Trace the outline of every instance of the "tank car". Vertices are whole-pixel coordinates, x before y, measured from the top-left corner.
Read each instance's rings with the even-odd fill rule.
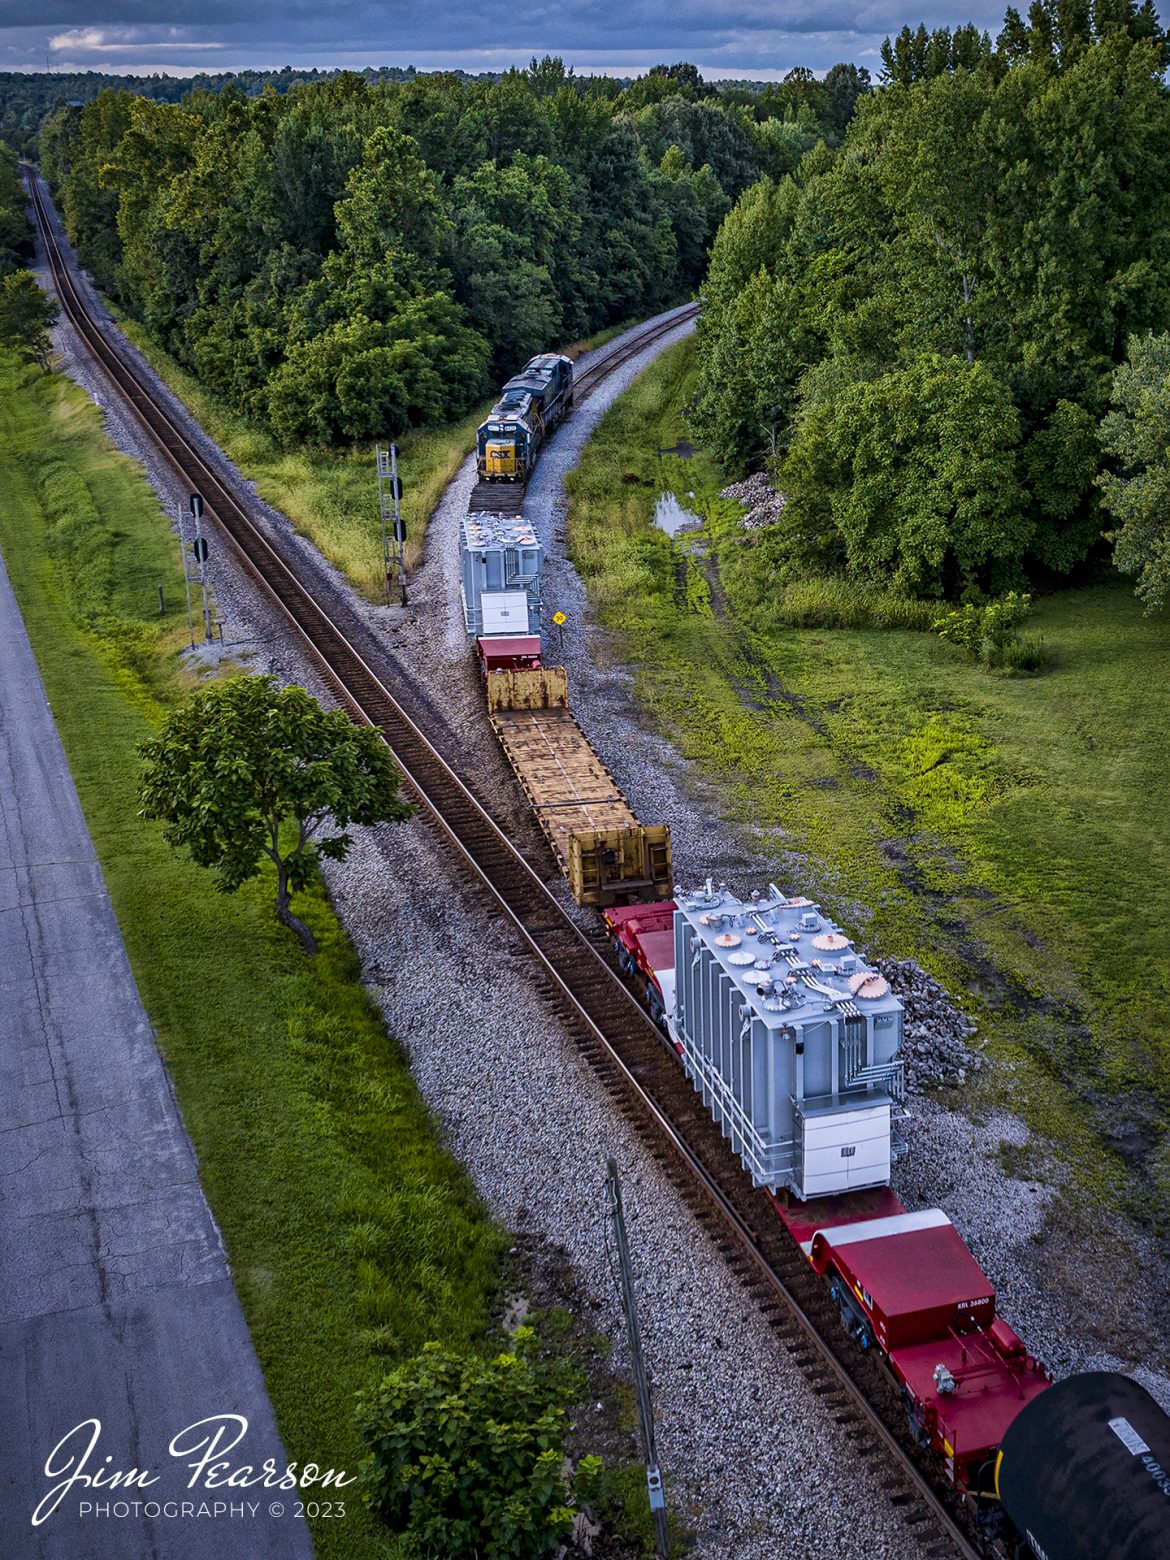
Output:
[[[1005,1511],[1039,1560],[1170,1560],[1170,1418],[1140,1384],[1116,1372],[1090,1372],[1061,1381],[1022,1407],[1004,1434],[996,1468],[996,1488]]]
[[[571,409],[573,402],[573,362],[566,356],[545,353],[531,359],[521,372],[505,383],[500,397],[477,432],[477,469],[480,480],[492,482],[525,482],[535,463],[542,440]]]

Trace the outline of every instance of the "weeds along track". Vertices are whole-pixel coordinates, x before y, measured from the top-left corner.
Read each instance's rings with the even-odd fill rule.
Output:
[[[38,176],[30,170],[28,183],[40,233],[64,312],[105,374],[182,481],[203,494],[206,517],[217,525],[243,566],[290,622],[353,717],[380,729],[424,815],[466,866],[492,917],[506,921],[531,954],[535,984],[568,1022],[584,1055],[737,1274],[854,1449],[856,1460],[871,1462],[892,1506],[906,1524],[907,1542],[929,1557],[977,1557],[957,1503],[918,1461],[895,1398],[874,1360],[854,1353],[837,1324],[836,1311],[761,1194],[755,1191],[682,1071],[673,1052],[600,950],[598,942],[579,929],[356,647],[357,620],[334,600],[322,606],[315,582],[303,582],[252,520],[247,509],[153,395],[130,361],[93,319],[58,241]],[[598,359],[577,382],[587,392],[621,364],[698,311],[696,305],[645,326]]]

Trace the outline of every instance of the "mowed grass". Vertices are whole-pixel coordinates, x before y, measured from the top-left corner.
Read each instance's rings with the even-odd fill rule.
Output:
[[[688,433],[683,409],[694,384],[693,345],[686,343],[663,355],[604,419],[571,481],[570,544],[596,610],[613,633],[615,654],[635,665],[639,698],[725,799],[726,817],[760,830],[761,855],[785,858],[798,881],[875,950],[920,960],[973,1012],[1000,1063],[985,1099],[1019,1109],[1075,1167],[1081,1189],[1128,1197],[1164,1224],[1170,1217],[1170,1154],[1163,1126],[1170,1103],[1170,780],[1170,622],[1144,617],[1126,582],[1112,581],[1039,599],[1028,632],[1044,639],[1052,663],[1039,677],[1004,678],[979,670],[929,632],[784,626],[786,614],[850,621],[819,587],[785,593],[762,564],[766,540],[739,529],[740,508],[717,496],[721,481],[707,457],[657,456]],[[705,517],[710,557],[697,556],[693,542],[673,543],[652,524],[654,500],[664,486]],[[918,621],[915,611],[872,601],[864,610],[886,621]]]
[[[475,1346],[487,1333],[502,1241],[415,1089],[405,1057],[384,1029],[360,982],[357,962],[322,891],[304,896],[300,910],[323,944],[320,958],[309,962],[271,914],[272,884],[265,876],[231,897],[214,893],[210,876],[177,856],[136,813],[137,747],[187,683],[179,652],[187,637],[178,548],[139,469],[109,448],[93,405],[69,382],[19,367],[0,353],[0,547],[20,603],[141,992],[199,1157],[202,1183],[225,1238],[236,1283],[290,1458],[354,1471],[363,1451],[352,1426],[354,1394],[391,1362],[433,1338]],[[357,1500],[349,1498],[345,1521],[317,1521],[314,1536],[320,1556],[371,1559],[393,1552]],[[158,614],[159,584],[168,608]]]

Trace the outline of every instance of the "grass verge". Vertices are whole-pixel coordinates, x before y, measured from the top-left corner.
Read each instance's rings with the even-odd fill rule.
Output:
[[[502,1242],[416,1091],[404,1055],[386,1033],[360,982],[358,964],[322,890],[305,896],[301,911],[323,945],[311,963],[272,918],[270,882],[263,878],[229,897],[212,892],[209,876],[179,857],[136,818],[137,747],[189,680],[180,651],[186,637],[179,553],[156,500],[136,466],[109,448],[93,405],[69,382],[21,367],[0,353],[0,541],[139,986],[200,1159],[202,1182],[227,1244],[237,1287],[290,1458],[354,1470],[363,1452],[351,1425],[354,1394],[378,1376],[381,1363],[415,1352],[430,1337],[475,1346],[487,1333]],[[357,1501],[349,1501],[346,1521],[314,1523],[318,1555],[358,1560],[387,1555],[387,1540]]]
[[[1170,915],[1170,783],[1163,757],[1170,743],[1170,624],[1143,616],[1129,589],[1113,582],[1042,598],[1030,624],[1043,638],[1051,665],[1040,678],[1002,678],[976,668],[892,604],[861,603],[862,620],[892,627],[787,627],[784,592],[769,567],[767,533],[743,533],[739,506],[719,497],[720,478],[707,456],[658,455],[688,434],[684,408],[694,384],[694,347],[689,341],[662,355],[603,419],[570,483],[570,549],[619,657],[635,666],[637,694],[673,742],[720,789],[729,819],[758,831],[762,856],[788,861],[793,877],[872,947],[921,962],[976,1012],[998,1060],[992,1097],[1021,1112],[1075,1168],[1081,1193],[1126,1199],[1164,1225],[1170,1221],[1170,968],[1164,930]],[[667,487],[705,520],[703,534],[672,541],[652,523],[654,500]],[[850,623],[844,604],[815,588],[793,592],[796,622]]]
[[[296,528],[372,602],[385,599],[376,471],[372,447],[336,451],[283,450],[266,430],[248,421],[211,392],[154,341],[137,322],[114,309],[120,327],[210,437],[227,454],[264,500],[288,516]],[[461,421],[447,426],[410,433],[399,440],[399,469],[404,485],[402,508],[407,537],[406,558],[408,571],[421,559],[427,519],[474,444],[476,430],[490,402]]]

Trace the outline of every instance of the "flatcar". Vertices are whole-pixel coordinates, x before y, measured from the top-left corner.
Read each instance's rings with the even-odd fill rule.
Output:
[[[460,546],[461,597],[465,627],[475,649],[491,724],[577,902],[587,907],[661,898],[672,886],[669,827],[641,824],[610,772],[577,724],[569,705],[567,671],[543,664],[541,631],[543,548],[522,515],[484,510],[484,494],[477,490],[462,524]]]
[[[545,353],[529,360],[520,373],[505,383],[499,399],[477,431],[477,470],[481,482],[526,482],[544,439],[573,406],[573,364],[567,356]]]

